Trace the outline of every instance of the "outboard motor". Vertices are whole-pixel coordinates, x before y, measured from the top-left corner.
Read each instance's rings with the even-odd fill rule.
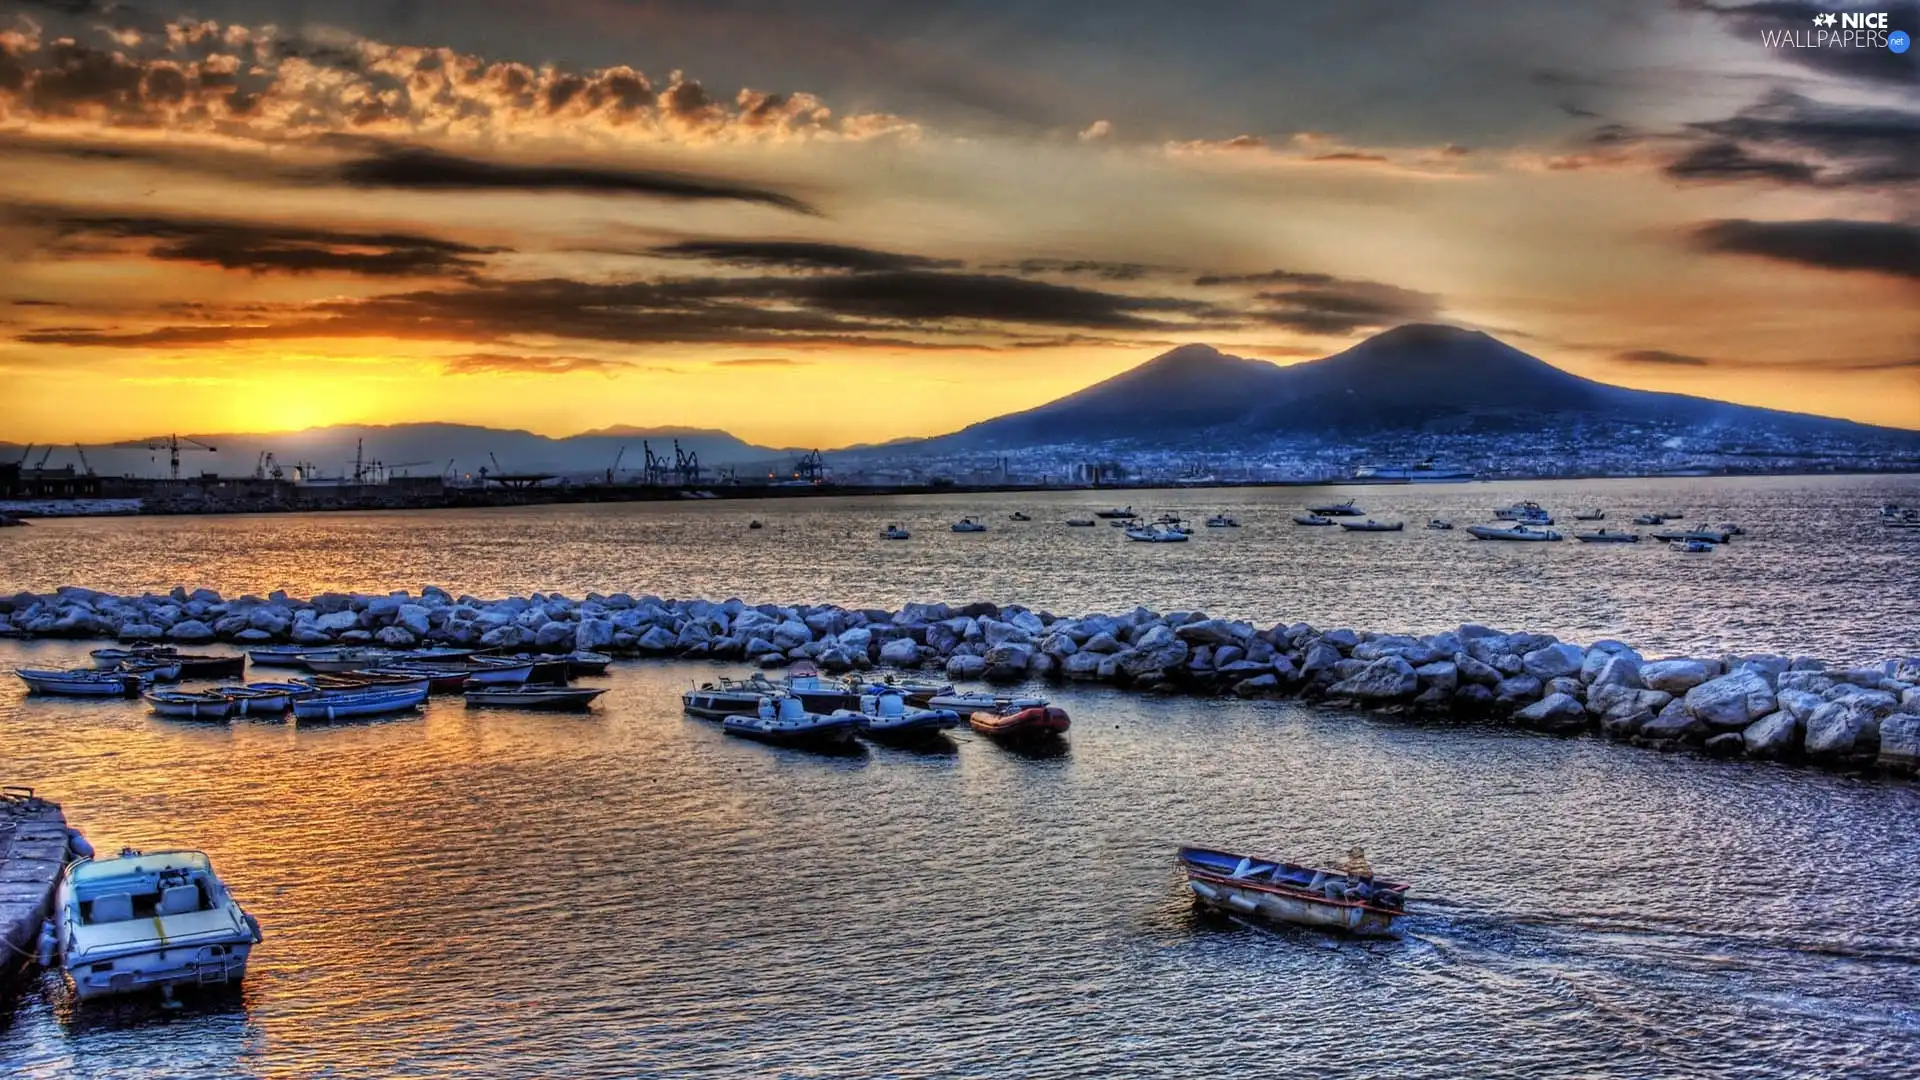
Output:
[[[790,697],[780,699],[778,710],[778,717],[781,721],[790,722],[801,722],[805,720],[806,715],[803,703],[798,698]]]
[[[69,861],[94,858],[95,850],[79,830],[70,827],[66,830]]]

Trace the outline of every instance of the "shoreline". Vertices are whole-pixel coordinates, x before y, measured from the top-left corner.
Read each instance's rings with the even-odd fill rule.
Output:
[[[1714,757],[1799,762],[1842,771],[1909,776],[1920,770],[1920,655],[1847,668],[1802,655],[1742,654],[1649,658],[1620,640],[1574,645],[1547,634],[1504,632],[1473,624],[1420,636],[1279,623],[1268,628],[1181,611],[1059,616],[1017,605],[913,603],[891,610],[591,594],[577,600],[550,593],[485,601],[428,586],[419,593],[326,593],[300,600],[279,592],[226,599],[208,588],[124,597],[66,585],[50,593],[0,597],[0,637],[168,642],[184,648],[203,644],[412,647],[434,645],[557,653],[586,648],[622,657],[710,660],[774,669],[805,660],[832,674],[875,669],[938,670],[948,679],[1005,685],[1034,680],[1092,682],[1156,694],[1288,698],[1418,717],[1490,720],[1549,735],[1589,735],[1665,750],[1693,748]]]
[[[1177,491],[1326,488],[1453,488],[1496,483],[1560,483],[1605,480],[1631,481],[1787,478],[1920,477],[1920,466],[1904,469],[1861,471],[1817,471],[1612,474],[1481,477],[1455,481],[1419,481],[1363,478],[1212,481],[1202,483],[1078,484],[724,485],[665,486],[588,484],[555,488],[489,489],[446,488],[429,494],[370,485],[343,496],[338,488],[314,489],[319,493],[295,497],[208,497],[197,481],[180,481],[179,491],[200,492],[200,496],[148,505],[147,498],[47,499],[0,500],[0,514],[27,521],[79,518],[207,516],[472,509],[612,503],[691,502],[980,494],[1032,494],[1081,492],[1142,493]]]

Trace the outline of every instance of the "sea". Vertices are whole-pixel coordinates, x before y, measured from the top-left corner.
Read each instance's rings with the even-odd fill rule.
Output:
[[[34,1078],[293,1077],[1196,1077],[1281,1070],[1323,1077],[1903,1077],[1920,1058],[1920,786],[1864,777],[1275,702],[1151,697],[1086,686],[1040,688],[1074,718],[1064,749],[1024,756],[963,732],[920,752],[876,747],[833,757],[739,741],[680,711],[678,694],[726,665],[625,660],[594,682],[608,691],[581,716],[474,709],[437,697],[419,714],[357,723],[163,721],[136,702],[39,699],[0,685],[0,779],[55,799],[98,849],[202,848],[265,931],[244,984],[223,992],[78,1004],[45,972],[0,1004],[0,1076]],[[1920,535],[1880,526],[1881,503],[1920,504],[1920,478],[1836,477],[727,501],[378,514],[44,521],[0,534],[0,592],[75,584],[123,592],[187,585],[241,592],[446,588],[481,596],[586,591],[894,606],[907,600],[1018,602],[1064,614],[1151,606],[1276,622],[1427,632],[1471,621],[1586,640],[1619,637],[1652,654],[1775,651],[1860,660],[1920,652]],[[1325,863],[1361,844],[1379,874],[1413,883],[1406,939],[1366,943],[1230,919],[1195,909],[1173,862],[1183,842]],[[1466,526],[1521,498],[1560,514],[1600,506],[1614,528],[1651,509],[1748,530],[1714,553],[1688,556],[1660,545],[1494,544],[1421,527],[1434,516]],[[1153,516],[1232,513],[1239,528],[1199,529],[1186,545],[1130,544],[1114,529],[1063,524],[1117,502]],[[1405,533],[1356,534],[1290,524],[1305,503],[1348,498]],[[84,663],[89,642],[0,642],[0,668]],[[948,531],[963,514],[988,523],[985,534]],[[896,521],[913,539],[878,539]]]

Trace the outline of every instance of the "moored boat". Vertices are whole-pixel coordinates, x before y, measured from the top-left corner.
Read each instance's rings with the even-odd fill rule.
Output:
[[[951,526],[951,531],[958,533],[978,533],[987,531],[986,525],[969,517],[965,517]]]
[[[115,858],[83,858],[69,865],[60,878],[53,920],[61,970],[79,1000],[157,989],[167,994],[176,986],[225,985],[243,978],[251,948],[263,939],[259,924],[235,901],[203,852],[182,850],[142,853],[128,848]]]
[[[1657,540],[1671,542],[1680,542],[1697,541],[1712,544],[1720,544],[1729,543],[1731,535],[1723,531],[1707,528],[1695,528],[1683,530],[1670,530],[1655,532],[1651,536]]]
[[[1408,885],[1337,871],[1195,847],[1181,847],[1177,859],[1197,900],[1208,906],[1234,914],[1262,918],[1270,921],[1338,931],[1364,937],[1401,937]]]
[[[286,683],[256,683],[216,687],[212,692],[228,697],[235,704],[234,716],[283,715],[289,708],[293,698],[309,692],[308,688]]]
[[[1009,520],[1017,522],[1027,522],[1033,520],[1030,516],[1023,512],[1019,511],[1014,511],[1009,516]]]
[[[1709,541],[1698,539],[1687,539],[1670,542],[1669,546],[1674,550],[1684,553],[1708,553],[1713,551],[1717,545]]]
[[[1425,527],[1429,530],[1442,531],[1452,530],[1454,527],[1453,523],[1444,519],[1435,518],[1428,521]]]
[[[954,693],[955,689],[951,683],[936,681],[896,672],[876,672],[865,675],[863,693],[868,694],[899,693],[910,706],[927,707],[930,700],[935,696]]]
[[[781,695],[762,698],[754,714],[748,715],[729,715],[722,720],[723,729],[727,734],[783,746],[809,746],[826,747],[843,746],[851,741],[860,723],[852,714],[824,715],[808,712],[797,698]]]
[[[1157,524],[1128,527],[1124,534],[1129,541],[1153,543],[1173,543],[1187,541],[1190,537],[1186,531],[1176,528]]]
[[[858,683],[848,679],[838,679],[822,676],[812,664],[803,662],[794,665],[778,687],[798,699],[807,711],[815,713],[830,713],[839,709],[858,709],[862,696],[862,689]]]
[[[233,697],[214,691],[189,692],[175,691],[152,691],[142,695],[153,714],[173,718],[198,719],[227,719],[234,713],[236,706]]]
[[[523,684],[529,681],[535,666],[532,661],[516,661],[487,657],[474,657],[462,663],[461,668],[468,673],[468,685],[504,685]]]
[[[1369,518],[1361,522],[1350,522],[1342,521],[1337,523],[1341,529],[1353,532],[1401,532],[1405,526],[1403,522],[1382,523]]]
[[[586,710],[594,699],[606,692],[605,688],[582,688],[543,685],[539,686],[504,686],[471,688],[464,694],[467,706],[500,706],[547,711]]]
[[[1606,516],[1605,510],[1598,508],[1590,508],[1585,510],[1576,512],[1574,515],[1575,520],[1584,521],[1593,521],[1604,520]]]
[[[176,658],[159,656],[120,661],[118,672],[136,675],[146,682],[170,683],[178,681],[182,678],[183,666]]]
[[[609,654],[586,650],[577,650],[565,656],[570,675],[600,675],[605,673],[613,661],[613,657]]]
[[[1633,520],[1633,524],[1644,526],[1658,526],[1664,524],[1667,519],[1660,513],[1647,513],[1636,516]]]
[[[452,668],[445,666],[417,666],[394,665],[375,667],[341,674],[341,678],[352,679],[358,676],[377,676],[393,685],[424,679],[430,694],[441,693],[457,693],[464,690],[471,677],[471,672],[464,668]]]
[[[1123,508],[1113,508],[1095,512],[1096,517],[1104,519],[1130,519],[1138,516],[1131,506]]]
[[[911,538],[911,534],[909,530],[897,524],[890,524],[881,533],[882,539],[893,540],[907,540]]]
[[[219,679],[244,677],[247,656],[243,653],[230,656],[191,654],[176,654],[165,659],[167,663],[178,663],[180,679]]]
[[[968,724],[974,732],[997,741],[1011,742],[1045,740],[1063,735],[1071,724],[1066,710],[1043,704],[1024,706],[1011,706],[997,710],[981,710],[971,713]]]
[[[28,687],[31,693],[52,696],[81,697],[131,697],[140,693],[144,681],[140,675],[118,671],[100,671],[96,669],[23,669],[16,669],[15,673]]]
[[[1552,525],[1554,520],[1540,504],[1529,500],[1516,503],[1506,507],[1496,509],[1493,514],[1498,520],[1522,522],[1531,525]]]
[[[570,664],[566,656],[524,653],[498,655],[480,654],[473,658],[479,660],[496,660],[506,663],[530,663],[532,666],[525,681],[531,683],[566,683],[570,677]]]
[[[1074,527],[1093,527],[1096,523],[1093,519],[1087,518],[1074,518],[1066,520],[1065,524]]]
[[[295,718],[302,720],[330,720],[388,714],[413,710],[426,700],[427,692],[424,687],[389,687],[384,686],[334,693],[323,693],[311,697],[294,699],[291,704]]]
[[[927,700],[926,707],[938,709],[949,709],[965,715],[979,710],[1000,712],[1009,709],[1043,708],[1048,705],[1048,699],[1031,696],[1016,697],[980,692],[938,693]]]
[[[1309,514],[1322,517],[1360,517],[1365,515],[1365,511],[1355,505],[1356,500],[1350,499],[1342,503],[1332,503],[1305,507]]]
[[[1295,515],[1292,519],[1296,525],[1309,526],[1330,526],[1334,524],[1331,518],[1326,517],[1316,514],[1309,514],[1305,515]]]
[[[1559,541],[1563,536],[1554,530],[1534,528],[1522,522],[1506,529],[1480,525],[1469,526],[1466,531],[1476,539],[1506,541],[1539,542]]]
[[[313,651],[312,646],[270,646],[247,650],[247,654],[252,664],[259,667],[274,667],[305,668],[300,659],[301,654]]]
[[[879,741],[905,742],[923,740],[959,726],[963,723],[958,713],[948,709],[913,708],[908,705],[903,695],[896,691],[863,696],[859,709],[837,710],[833,715],[852,717],[856,722],[858,732]]]
[[[729,716],[756,714],[762,698],[780,689],[763,677],[756,675],[748,680],[736,680],[722,677],[715,682],[706,683],[697,688],[682,692],[683,710],[692,715],[707,719],[722,719]]]
[[[1597,531],[1574,534],[1576,540],[1585,543],[1638,543],[1642,537],[1637,533],[1613,531],[1603,527]]]
[[[170,646],[142,644],[123,647],[105,647],[91,650],[89,655],[95,668],[102,670],[113,670],[125,662],[150,660],[159,657],[171,657],[177,654],[177,650]]]
[[[352,693],[370,689],[417,689],[425,693],[431,690],[431,676],[409,672],[381,673],[369,669],[335,674],[318,674],[298,681],[320,694]]]

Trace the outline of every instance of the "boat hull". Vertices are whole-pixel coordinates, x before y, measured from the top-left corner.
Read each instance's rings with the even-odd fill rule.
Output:
[[[140,694],[141,680],[132,675],[85,678],[65,676],[57,672],[40,673],[23,670],[16,672],[32,693],[49,696],[78,697],[132,697]]]
[[[767,725],[757,722],[759,717],[731,716],[722,721],[726,734],[772,745],[802,748],[834,748],[847,746],[853,741],[858,722],[850,718],[838,717],[823,718],[804,725],[794,726]]]
[[[528,710],[551,711],[587,711],[593,700],[606,691],[597,688],[589,689],[557,688],[544,690],[518,688],[493,690],[481,689],[468,692],[465,696],[465,704],[470,707],[509,707]]]
[[[292,707],[295,717],[301,720],[332,720],[389,714],[413,710],[425,701],[428,691],[423,687],[398,690],[382,689],[375,691],[323,694],[310,698],[293,700]]]
[[[705,719],[723,720],[731,716],[746,716],[758,714],[760,695],[749,695],[732,692],[690,691],[683,694],[683,709],[686,713]]]
[[[229,719],[235,711],[235,699],[219,695],[168,695],[150,694],[145,697],[152,714],[175,719],[224,720]]]
[[[969,725],[975,733],[1000,741],[1022,741],[1055,738],[1069,730],[1070,722],[1067,712],[1056,707],[1034,706],[1007,713],[981,711],[971,714]]]
[[[1304,884],[1286,884],[1235,877],[1235,865],[1256,861],[1206,849],[1182,848],[1178,860],[1196,900],[1206,906],[1231,914],[1369,938],[1402,938],[1405,907],[1385,908],[1359,900],[1335,899]],[[1330,874],[1334,891],[1344,892],[1345,875]],[[1379,885],[1405,892],[1406,886],[1383,882]],[[1288,867],[1304,876],[1305,868]]]

